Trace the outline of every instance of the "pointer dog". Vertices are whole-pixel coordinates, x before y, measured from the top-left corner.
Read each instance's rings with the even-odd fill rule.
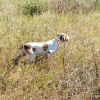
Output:
[[[26,56],[27,56],[27,60],[28,62],[32,62],[35,58],[36,55],[38,55],[42,56],[47,55],[47,56],[51,53],[55,52],[57,49],[58,44],[61,42],[65,42],[69,41],[69,37],[64,33],[59,33],[61,34],[57,35],[58,36],[54,39],[50,40],[46,42],[40,42],[42,43],[36,42],[27,43],[23,45],[18,49],[16,53],[22,52],[21,53],[18,57],[16,57],[12,60],[15,61],[15,62],[19,60],[21,57]]]

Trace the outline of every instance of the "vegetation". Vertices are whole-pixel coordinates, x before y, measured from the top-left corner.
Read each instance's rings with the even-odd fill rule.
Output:
[[[23,14],[27,15],[28,14],[32,15],[33,16],[35,14],[41,14],[43,12],[47,11],[48,9],[47,3],[42,1],[36,1],[38,0],[34,1],[33,1],[28,4],[27,2],[23,7]]]
[[[98,8],[99,0],[96,0],[95,3],[95,10],[99,9]]]
[[[19,100],[56,100],[96,100],[100,100],[100,41],[100,14],[99,12],[100,10],[99,5],[97,10],[97,7],[100,3],[98,0],[90,0],[85,1],[77,0],[66,0],[37,0],[0,0],[0,100],[12,100],[10,99]],[[36,64],[33,63],[24,65],[24,58],[19,60],[18,66],[11,62],[11,59],[16,56],[16,51],[21,44],[33,41],[40,42],[46,41],[54,38],[58,33],[63,32],[67,33],[70,38],[69,42],[65,44],[65,54],[64,51],[64,44],[59,46],[57,52],[53,53],[50,58],[47,59],[43,58]],[[64,63],[63,60],[64,56],[65,58]],[[35,10],[33,9],[35,6]]]

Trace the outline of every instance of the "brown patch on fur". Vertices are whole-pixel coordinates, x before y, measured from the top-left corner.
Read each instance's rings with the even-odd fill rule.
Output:
[[[48,45],[49,44],[45,43],[42,45],[42,49],[45,51],[47,51],[48,47]]]
[[[26,52],[26,54],[30,54],[31,45],[27,44],[22,45],[19,49],[24,49]]]
[[[33,52],[37,51],[36,50],[36,48],[32,48]]]
[[[24,49],[28,55],[29,54],[30,54],[31,45],[27,44],[24,45]]]

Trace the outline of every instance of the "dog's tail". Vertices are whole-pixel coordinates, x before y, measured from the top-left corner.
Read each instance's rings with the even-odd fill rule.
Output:
[[[21,55],[20,55],[16,57],[11,60],[11,61],[16,62],[21,58]],[[17,55],[20,51],[20,50],[19,48],[16,52]]]
[[[20,55],[16,57],[11,60],[11,61],[16,62],[22,57]]]
[[[16,62],[23,56],[19,55],[18,56],[12,59],[11,61],[14,62]],[[17,55],[21,50],[19,48],[16,52]]]

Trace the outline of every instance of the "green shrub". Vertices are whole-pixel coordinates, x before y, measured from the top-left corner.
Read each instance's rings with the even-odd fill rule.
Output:
[[[35,14],[41,14],[43,12],[47,11],[48,9],[47,3],[46,2],[38,1],[32,1],[34,2],[30,2],[28,5],[28,3],[26,4],[22,7],[23,9],[23,14],[28,15],[28,14],[33,16]]]
[[[96,0],[95,3],[95,10],[99,9],[98,8],[98,6],[99,0]]]

